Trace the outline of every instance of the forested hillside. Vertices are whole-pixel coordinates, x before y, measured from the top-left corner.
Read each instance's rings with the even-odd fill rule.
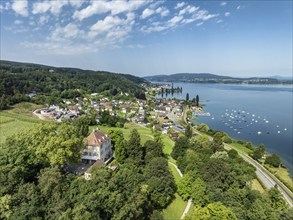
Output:
[[[0,84],[0,109],[5,109],[10,105],[25,101],[31,101],[40,104],[49,103],[53,101],[52,99],[57,100],[61,98],[72,98],[82,95],[80,94],[99,93],[104,93],[108,95],[114,95],[120,92],[128,93],[138,98],[144,98],[144,89],[138,84],[147,82],[145,80],[131,75],[121,74],[99,71],[84,70],[73,68],[59,68],[41,65],[21,63],[6,61],[1,61],[0,76],[1,79]],[[30,93],[35,93],[37,96],[31,99],[28,95]]]

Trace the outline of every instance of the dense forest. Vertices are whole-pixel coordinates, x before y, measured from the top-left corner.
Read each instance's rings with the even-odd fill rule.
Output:
[[[91,180],[68,173],[66,167],[77,162],[79,159],[83,141],[83,136],[79,135],[78,127],[65,123],[60,124],[52,123],[46,123],[35,128],[21,133],[8,139],[0,151],[0,219],[104,219],[163,219],[159,211],[167,206],[172,200],[176,187],[173,177],[169,170],[167,160],[163,155],[162,144],[158,141],[148,141],[142,146],[137,130],[132,130],[129,140],[124,139],[122,131],[109,131],[118,153],[115,170],[104,167],[96,168],[92,173]]]
[[[30,64],[5,61],[1,61],[0,64],[0,95],[0,109],[4,109],[11,105],[24,101],[29,101],[40,104],[51,104],[64,98],[72,98],[92,93],[102,93],[111,96],[113,96],[121,92],[127,93],[138,98],[145,99],[144,90],[139,84],[147,82],[141,78],[130,75],[98,71],[83,70],[74,68],[59,68],[34,64]],[[28,96],[31,93],[37,96],[32,97]]]

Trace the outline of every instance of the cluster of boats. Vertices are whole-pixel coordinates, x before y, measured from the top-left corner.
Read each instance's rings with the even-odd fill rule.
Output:
[[[220,117],[220,121],[225,124],[224,125],[228,127],[238,134],[241,134],[241,132],[247,132],[251,135],[252,134],[262,135],[260,134],[269,134],[273,132],[277,132],[277,134],[279,134],[284,131],[287,131],[287,128],[282,128],[278,125],[275,125],[275,126],[271,124],[267,117],[263,116],[259,116],[253,113],[251,113],[241,109],[236,110],[234,109],[225,109],[225,111]],[[215,119],[214,115],[211,119],[213,120]]]

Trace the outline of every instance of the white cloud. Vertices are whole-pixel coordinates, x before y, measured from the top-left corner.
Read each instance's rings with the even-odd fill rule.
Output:
[[[220,19],[219,19],[215,22],[218,23],[222,23],[224,21]]]
[[[230,12],[225,12],[225,14],[224,14],[226,17],[230,15]]]
[[[42,25],[46,24],[49,20],[49,16],[45,15],[41,15],[43,16],[40,16],[39,20],[39,24]]]
[[[238,5],[236,9],[238,10],[242,8],[240,5],[239,6]]]
[[[14,23],[15,24],[17,25],[22,24],[22,21],[20,20],[15,20]]]
[[[178,27],[194,22],[198,21],[197,26],[201,25],[206,21],[219,16],[219,14],[212,14],[210,13],[206,10],[199,10],[199,7],[197,7],[189,5],[185,6],[181,3],[181,9],[178,14],[174,16],[170,19],[166,21],[158,21],[154,22],[150,25],[149,26],[145,25],[139,29],[141,30],[139,31],[146,33],[159,32]]]
[[[0,12],[4,11],[5,10],[9,10],[11,6],[10,2],[6,2],[6,3],[2,5],[1,3],[0,6]]]
[[[95,31],[103,33],[103,32],[108,31],[112,28],[116,26],[118,26],[122,24],[123,22],[124,21],[117,16],[107,16],[104,20],[100,20],[95,23],[91,28],[92,31]]]
[[[115,16],[109,15],[102,20],[98,20],[95,24],[91,26],[90,30],[87,34],[88,38],[88,40],[95,40],[96,45],[103,46],[116,46],[127,38],[128,38],[132,30],[135,23],[135,14],[131,12],[130,11],[127,15],[125,19],[118,16]]]
[[[183,7],[184,5],[185,7],[185,2],[180,2],[179,4],[178,2],[174,9],[178,9]]]
[[[77,8],[81,7],[81,5],[86,1],[84,0],[69,0],[69,2],[73,7]]]
[[[160,14],[161,17],[164,17],[168,15],[169,14],[169,10],[167,8],[163,7],[158,7],[157,9],[153,9],[147,8],[142,12],[141,18],[144,19],[154,14]]]
[[[200,22],[196,24],[196,26],[200,26],[203,25],[203,22]]]
[[[227,5],[227,2],[221,2],[220,5],[223,6]]]
[[[76,24],[72,23],[70,23],[63,27],[57,26],[57,28],[53,30],[53,31],[50,37],[50,40],[55,41],[64,41],[64,39],[73,39],[84,35],[84,31],[79,29],[79,28]]]
[[[163,7],[160,7],[156,9],[156,13],[160,14],[162,16],[160,17],[164,17],[168,15],[169,14],[169,10],[167,8]]]
[[[87,7],[75,12],[73,16],[75,18],[81,20],[83,20],[96,14],[103,14],[109,12],[113,15],[118,15],[116,14],[131,12],[136,10],[144,5],[149,4],[149,2],[145,1],[92,1],[90,5],[87,6]]]
[[[12,9],[16,12],[15,13],[20,15],[26,17],[29,15],[28,8],[28,2],[27,0],[19,1],[15,0],[12,5]]]
[[[206,21],[216,17],[220,15],[218,14],[209,14],[209,12],[205,10],[201,10],[197,11],[195,14],[194,13],[192,17],[197,20],[199,20]]]
[[[50,12],[54,15],[59,15],[61,12],[63,7],[68,4],[68,1],[49,1],[47,0],[43,2],[37,2],[33,4],[33,8],[32,13],[35,14],[40,14],[48,12]]]
[[[197,19],[193,18],[186,18],[188,19],[184,19],[180,22],[183,24],[188,24],[193,22]]]
[[[190,5],[186,6],[183,10],[182,8],[179,12],[179,15],[183,15],[187,13],[192,14],[190,13],[194,13],[197,9],[198,11],[199,7],[191,6]]]
[[[168,21],[170,27],[173,27],[174,26],[183,19],[183,16],[176,16],[178,15],[175,16]]]
[[[144,19],[154,14],[156,12],[154,10],[147,8],[142,12],[141,18]]]

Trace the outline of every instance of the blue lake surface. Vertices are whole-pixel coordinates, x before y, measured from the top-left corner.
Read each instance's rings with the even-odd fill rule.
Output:
[[[227,133],[232,137],[241,140],[249,141],[257,146],[262,143],[266,145],[266,150],[270,153],[275,153],[279,154],[283,162],[289,169],[292,177],[293,173],[293,155],[292,118],[293,112],[292,108],[293,102],[293,90],[292,85],[266,85],[222,84],[206,84],[184,83],[174,83],[174,87],[178,86],[183,88],[182,94],[167,95],[167,98],[175,97],[182,99],[186,99],[186,93],[189,93],[190,99],[194,98],[199,94],[200,104],[206,104],[204,111],[212,113],[210,117],[198,117],[198,121],[206,124],[213,129],[223,131]]]

